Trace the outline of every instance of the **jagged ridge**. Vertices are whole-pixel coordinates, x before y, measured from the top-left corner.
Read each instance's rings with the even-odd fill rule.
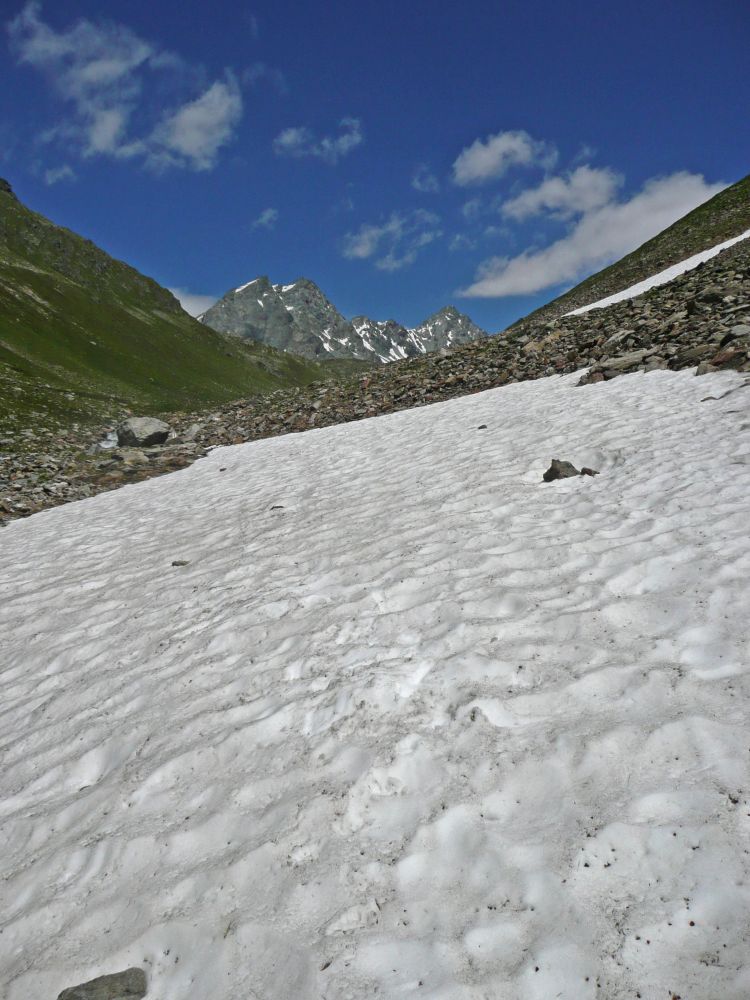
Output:
[[[414,329],[409,329],[393,320],[376,321],[362,315],[346,320],[315,283],[305,277],[288,284],[272,284],[267,276],[262,276],[226,293],[221,300],[199,317],[202,322],[216,330],[238,337],[257,341],[307,358],[319,360],[352,358],[372,362],[396,361],[486,338],[487,333],[451,305],[441,309]]]

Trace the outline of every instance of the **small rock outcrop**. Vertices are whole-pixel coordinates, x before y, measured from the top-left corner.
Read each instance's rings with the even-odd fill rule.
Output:
[[[560,479],[582,476],[595,476],[599,474],[598,471],[585,467],[579,470],[571,463],[564,460],[552,459],[550,467],[543,475],[543,481],[550,482]]]
[[[118,446],[140,448],[162,444],[166,441],[170,431],[170,426],[165,422],[156,418],[148,417],[131,417],[119,424],[117,428]]]
[[[134,1000],[138,1000],[147,994],[147,981],[145,973],[141,968],[133,967],[115,974],[105,975],[79,985],[64,990],[58,995],[58,1000]]]
[[[579,476],[581,472],[569,462],[564,460],[552,459],[550,467],[543,475],[543,481],[550,482],[559,479]]]
[[[17,200],[15,195],[9,182],[3,178],[0,178],[0,192],[8,195]]]

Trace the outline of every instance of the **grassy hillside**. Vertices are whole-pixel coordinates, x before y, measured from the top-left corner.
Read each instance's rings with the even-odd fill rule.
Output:
[[[67,425],[74,421],[96,420],[114,408],[128,406],[143,412],[187,409],[329,377],[322,366],[261,346],[226,337],[200,324],[184,312],[171,293],[127,265],[110,257],[93,244],[24,207],[5,184],[0,183],[0,430],[11,432],[33,421]]]
[[[691,212],[649,241],[619,261],[591,276],[561,296],[527,316],[514,325],[549,321],[572,310],[620,291],[680,261],[733,237],[750,228],[750,174]]]

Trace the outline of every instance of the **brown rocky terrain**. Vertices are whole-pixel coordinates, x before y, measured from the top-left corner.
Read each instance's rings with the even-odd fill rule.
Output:
[[[635,371],[697,368],[697,373],[726,369],[750,372],[750,240],[744,240],[686,274],[637,298],[578,316],[566,316],[542,322],[532,316],[500,335],[455,349],[379,367],[346,382],[317,384],[239,400],[209,411],[163,414],[173,431],[164,446],[102,450],[97,444],[112,427],[74,428],[62,437],[28,428],[26,449],[4,454],[0,463],[0,518],[7,520],[186,466],[211,448],[350,421],[444,400],[514,382],[587,369],[580,382],[597,382]],[[113,423],[126,413],[112,412]]]

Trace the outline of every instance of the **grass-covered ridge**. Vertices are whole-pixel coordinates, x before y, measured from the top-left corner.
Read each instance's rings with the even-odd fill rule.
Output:
[[[750,228],[750,174],[740,181],[722,191],[622,259],[591,276],[564,294],[520,320],[516,325],[549,321],[567,312],[618,292],[691,256],[736,236]]]
[[[71,421],[96,419],[119,404],[147,412],[192,408],[288,386],[301,385],[326,376],[321,366],[263,346],[230,338],[207,328],[185,313],[171,293],[123,262],[115,260],[91,242],[27,209],[4,184],[0,184],[0,429],[14,431],[34,421],[69,425]]]

